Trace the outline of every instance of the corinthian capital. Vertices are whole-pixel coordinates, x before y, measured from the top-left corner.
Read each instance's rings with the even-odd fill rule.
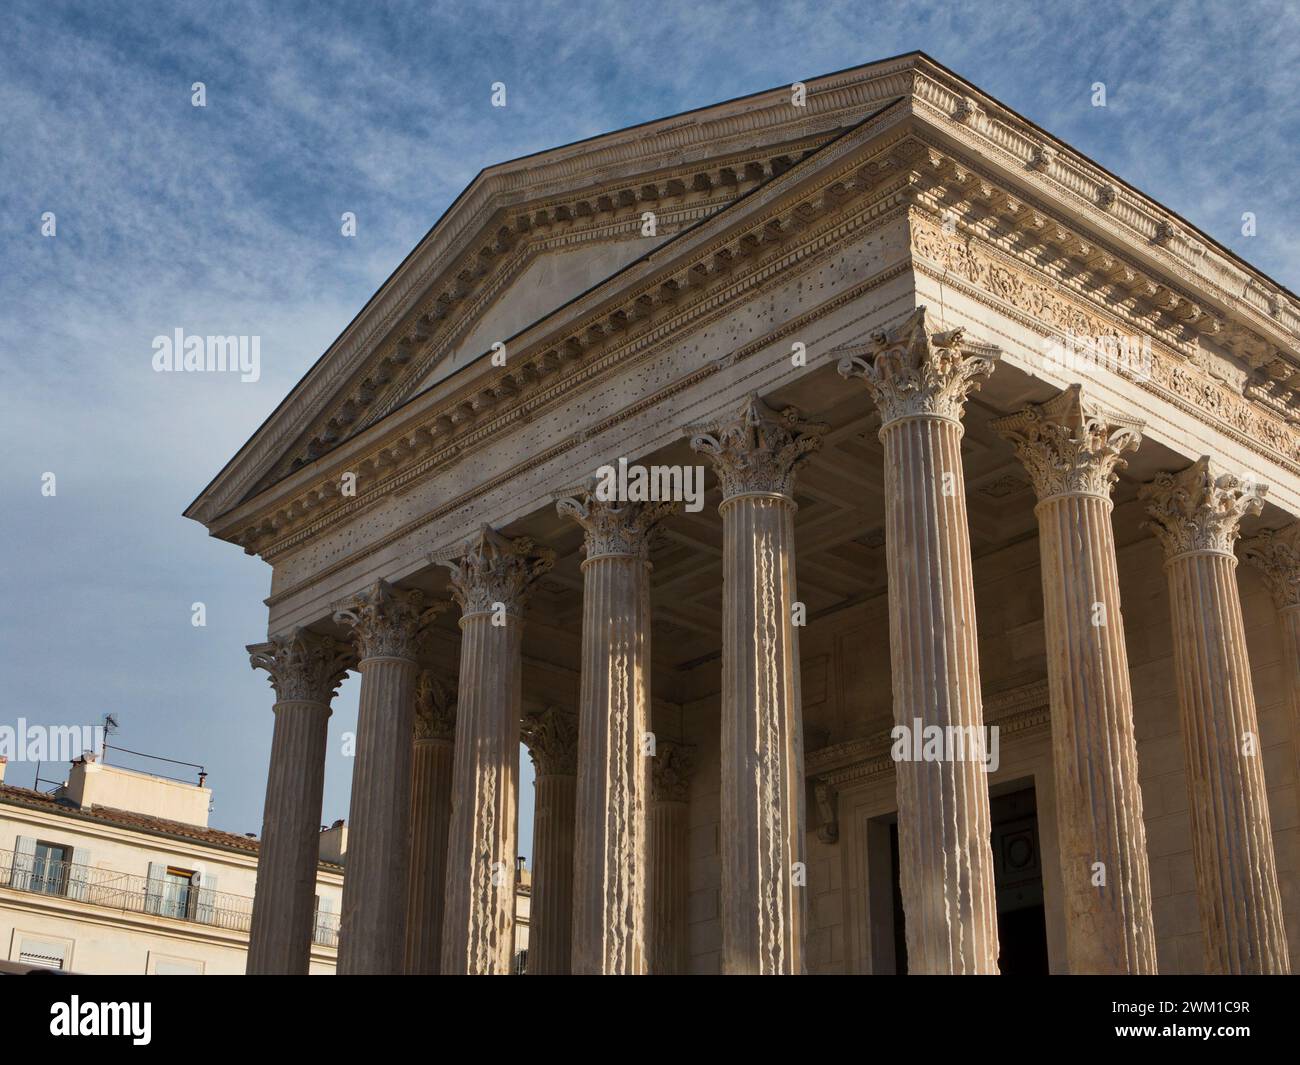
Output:
[[[1280,530],[1265,530],[1255,537],[1241,542],[1241,555],[1247,562],[1260,570],[1279,610],[1300,607],[1300,523],[1294,523]]]
[[[692,449],[709,457],[722,484],[724,498],[747,493],[770,493],[792,496],[795,471],[809,456],[820,448],[827,425],[803,421],[794,407],[776,413],[754,393],[748,396],[735,415],[718,421],[685,428]]]
[[[874,333],[865,352],[843,357],[837,367],[839,374],[846,379],[858,377],[862,379],[882,415],[882,429],[901,419],[920,416],[935,416],[961,421],[968,394],[980,388],[980,379],[988,376],[994,369],[996,353],[992,348],[984,354],[968,354],[959,346],[964,332],[960,328],[940,333],[929,333],[925,323],[926,308],[922,306],[897,327]]]
[[[688,802],[690,778],[694,771],[696,749],[694,745],[668,741],[657,742],[655,755],[651,763],[652,785],[652,797],[655,801],[674,802]]]
[[[552,706],[543,710],[526,712],[521,721],[521,740],[526,745],[538,776],[555,775],[576,775],[579,728],[577,714]]]
[[[1212,466],[1208,457],[1203,457],[1179,473],[1162,473],[1140,490],[1150,519],[1147,524],[1162,542],[1167,558],[1194,551],[1216,552],[1232,555],[1243,516],[1260,514],[1266,487],[1250,478],[1220,473]]]
[[[588,559],[606,555],[627,555],[647,561],[651,542],[658,522],[676,510],[679,505],[672,501],[630,502],[602,498],[598,485],[594,484],[572,497],[558,498],[556,504],[558,514],[577,522],[585,531],[585,551]]]
[[[494,611],[499,604],[507,614],[517,616],[521,613],[529,591],[536,579],[552,568],[555,555],[551,549],[537,548],[532,540],[526,537],[510,540],[484,523],[478,535],[461,548],[432,556],[432,561],[449,569],[452,596],[461,607],[463,616]]]
[[[355,655],[348,645],[331,637],[320,635],[303,628],[297,628],[287,635],[273,637],[265,643],[248,646],[252,668],[267,670],[278,701],[309,701],[328,705],[347,672],[355,663]]]
[[[1076,383],[1045,403],[1028,407],[1021,412],[996,420],[992,427],[1011,442],[1033,482],[1038,498],[1045,499],[1053,496],[1088,494],[1109,498],[1119,470],[1127,464],[1122,453],[1137,449],[1141,441],[1142,422],[1105,412],[1084,398],[1081,386]]]
[[[417,680],[415,695],[415,713],[414,740],[450,740],[454,738],[456,715],[456,691],[452,686],[443,682],[430,670],[422,670]]]
[[[416,659],[419,637],[436,616],[448,608],[449,604],[440,601],[426,607],[423,591],[397,589],[381,579],[367,590],[334,605],[334,620],[350,627],[361,659],[388,657]]]

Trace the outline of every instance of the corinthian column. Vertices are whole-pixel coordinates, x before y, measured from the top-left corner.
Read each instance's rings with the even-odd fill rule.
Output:
[[[1254,700],[1233,553],[1242,517],[1261,511],[1265,486],[1215,470],[1204,456],[1180,474],[1163,473],[1142,489],[1152,529],[1164,547],[1170,594],[1177,681],[1185,748],[1199,903],[1209,969],[1214,973],[1285,973],[1289,967]]]
[[[351,627],[358,649],[362,678],[350,810],[351,821],[344,884],[338,965],[339,974],[398,974],[405,969],[405,926],[409,869],[412,744],[417,645],[421,631],[447,604],[425,608],[423,592],[398,589],[380,580],[369,590],[335,606],[335,620]]]
[[[724,538],[721,772],[722,854],[722,970],[728,974],[803,974],[806,917],[803,759],[797,633],[791,615],[796,598],[793,484],[797,467],[819,447],[825,426],[802,422],[793,407],[778,414],[752,394],[734,415],[718,422],[689,429],[693,449],[709,456],[721,485]]]
[[[267,669],[276,697],[275,720],[246,971],[250,974],[308,974],[313,927],[326,742],[331,700],[353,660],[350,647],[300,627],[291,633],[248,648],[253,668]]]
[[[543,711],[524,716],[521,733],[535,768],[535,791],[533,837],[534,866],[530,909],[527,972],[531,975],[568,975],[571,971],[576,781],[578,742],[578,722],[576,714],[552,706]]]
[[[654,975],[686,974],[688,964],[687,912],[689,879],[689,780],[694,768],[695,746],[675,742],[659,741],[652,762],[652,798],[649,823],[650,886],[649,891],[649,972]]]
[[[656,523],[673,508],[669,502],[639,503],[606,500],[589,491],[581,497],[558,500],[558,513],[579,523],[585,531],[584,602],[576,809],[572,966],[576,974],[643,974],[646,969],[646,894],[648,870],[645,823],[649,784],[649,766],[645,748],[650,692],[650,608],[648,544]]]
[[[1069,970],[1076,974],[1153,974],[1156,970],[1155,942],[1131,692],[1111,517],[1111,492],[1125,452],[1139,447],[1141,423],[1108,414],[1084,400],[1080,386],[1075,384],[1051,401],[995,422],[993,427],[1012,442],[1036,488],[1047,643],[1057,810]]]
[[[1246,561],[1261,570],[1272,595],[1282,623],[1283,655],[1286,664],[1292,713],[1292,732],[1295,749],[1293,756],[1295,765],[1300,766],[1300,523],[1295,523],[1279,531],[1267,530],[1251,540],[1241,542],[1241,554]]]
[[[454,690],[440,681],[431,670],[422,670],[416,684],[411,797],[411,855],[408,883],[406,950],[406,971],[410,974],[435,975],[439,973],[448,838],[452,801],[452,780],[456,698]]]
[[[484,524],[478,536],[453,556],[434,556],[434,561],[451,569],[451,593],[462,609],[460,662],[452,816],[448,847],[441,967],[443,974],[510,974],[512,966],[515,911],[515,873],[521,696],[523,610],[530,584],[553,564],[553,551],[536,549],[530,539],[509,540]]]
[[[977,630],[961,449],[962,417],[968,393],[993,370],[993,353],[969,354],[961,348],[961,329],[930,335],[922,306],[896,329],[876,334],[865,357],[846,357],[837,366],[842,377],[861,377],[882,415],[880,438],[884,446],[886,531],[892,680],[897,739],[934,727],[967,740],[959,754],[934,760],[899,759],[896,763],[902,898],[905,912],[908,967],[910,973],[985,974],[998,972],[998,942],[979,672]]]

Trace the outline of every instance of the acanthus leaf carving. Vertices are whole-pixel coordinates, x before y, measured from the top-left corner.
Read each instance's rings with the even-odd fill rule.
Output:
[[[537,579],[553,567],[555,552],[548,548],[538,548],[531,538],[523,537],[511,540],[484,523],[475,538],[457,549],[432,556],[431,561],[449,569],[452,596],[462,609],[462,618],[477,613],[491,613],[499,607],[508,615],[520,616],[532,586]]]
[[[418,654],[418,643],[428,625],[450,605],[440,601],[426,607],[423,591],[398,589],[382,579],[366,590],[336,604],[333,609],[335,621],[350,628],[361,659],[384,657],[415,659]]]
[[[1012,443],[1034,486],[1039,499],[1068,494],[1091,494],[1109,499],[1120,469],[1125,466],[1124,452],[1136,450],[1141,441],[1142,422],[1107,412],[1085,398],[1081,385],[1075,383],[1044,404],[1031,405],[1021,412],[993,421],[992,427]]]
[[[993,372],[996,354],[971,354],[962,348],[963,329],[932,333],[926,327],[926,306],[920,306],[898,326],[873,333],[866,355],[847,355],[839,361],[837,369],[842,378],[861,378],[882,416],[882,432],[892,423],[904,418],[932,416],[961,421],[968,394],[980,388],[980,380]]]
[[[1256,536],[1241,542],[1240,549],[1242,558],[1261,572],[1278,609],[1285,610],[1300,607],[1300,521],[1279,530],[1264,530]]]
[[[761,493],[792,496],[796,471],[821,445],[827,425],[804,421],[793,406],[776,413],[755,393],[751,393],[732,417],[685,428],[692,449],[709,457],[722,486],[724,499],[748,493]]]
[[[417,682],[415,696],[415,713],[414,740],[454,740],[457,696],[454,686],[443,681],[431,670],[421,670]]]
[[[588,560],[602,556],[615,555],[630,556],[646,561],[660,521],[679,509],[675,501],[630,502],[603,498],[597,484],[593,483],[582,492],[556,500],[557,513],[578,523],[585,532],[585,553]]]
[[[526,712],[521,721],[521,739],[528,749],[537,776],[558,775],[576,775],[579,726],[576,713],[554,706],[549,706],[542,710]]]
[[[655,757],[651,760],[652,798],[657,802],[688,802],[690,779],[695,769],[696,745],[672,741],[661,741],[656,744]]]
[[[1213,466],[1208,456],[1203,456],[1187,468],[1177,473],[1162,473],[1139,490],[1150,519],[1146,524],[1160,539],[1168,560],[1189,552],[1215,552],[1235,557],[1233,547],[1239,535],[1241,519],[1261,513],[1266,488],[1251,477],[1222,473]]]
[[[267,670],[278,701],[308,701],[328,705],[348,671],[356,663],[356,657],[350,645],[333,638],[315,633],[305,628],[296,628],[287,635],[273,636],[266,643],[248,646],[252,668]]]

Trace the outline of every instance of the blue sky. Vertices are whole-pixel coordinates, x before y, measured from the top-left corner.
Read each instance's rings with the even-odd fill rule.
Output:
[[[68,4],[21,1],[7,5],[0,55],[0,409],[5,611],[0,616],[1,722],[96,723],[109,710],[121,721],[120,744],[206,765],[216,796],[212,823],[236,832],[259,831],[272,723],[270,689],[242,649],[265,634],[269,568],[179,516],[481,167],[502,159],[898,53],[920,48],[1171,208],[1293,290],[1300,289],[1300,184],[1295,177],[1300,130],[1300,5],[1281,3],[835,3],[558,3]],[[262,339],[261,381],[151,371],[152,338],[179,328],[194,334],[258,334]],[[351,765],[339,752],[339,734],[355,727],[356,677],[335,703],[323,822],[346,816]],[[339,236],[342,211],[358,215],[357,238]],[[11,765],[8,782],[30,785],[33,766]],[[506,83],[508,107],[490,107],[490,85]],[[192,82],[206,83],[207,107],[191,107]],[[42,473],[57,474],[57,496],[41,496]],[[1241,235],[1242,212],[1256,213],[1257,236]],[[207,626],[190,625],[194,601],[206,603]],[[57,236],[41,236],[42,213],[55,212]],[[1090,105],[1095,81],[1106,83],[1107,107]]]

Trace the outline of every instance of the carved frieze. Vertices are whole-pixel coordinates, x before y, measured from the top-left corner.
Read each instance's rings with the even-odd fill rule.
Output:
[[[1059,335],[1110,339],[1122,347],[1124,330],[1066,298],[1058,287],[1049,287],[1022,268],[1005,263],[974,240],[944,234],[940,225],[921,212],[913,212],[913,243],[918,253],[947,273],[949,280],[960,278],[1026,315],[1031,325]],[[1133,364],[1120,359],[1110,367],[1115,373],[1145,389],[1171,399],[1196,416],[1233,431],[1244,444],[1262,448],[1300,474],[1300,435],[1284,420],[1260,408],[1186,359],[1168,353],[1157,343],[1151,343],[1148,357]]]

